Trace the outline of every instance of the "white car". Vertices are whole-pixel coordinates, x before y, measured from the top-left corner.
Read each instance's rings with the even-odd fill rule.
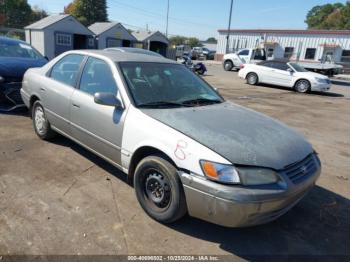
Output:
[[[279,61],[273,60],[265,61],[258,64],[244,64],[239,72],[239,77],[246,80],[248,84],[255,85],[259,83],[263,83],[275,85],[292,88],[301,93],[305,93],[311,91],[329,91],[331,87],[331,83],[330,79],[326,76],[312,72],[308,71],[296,63]]]

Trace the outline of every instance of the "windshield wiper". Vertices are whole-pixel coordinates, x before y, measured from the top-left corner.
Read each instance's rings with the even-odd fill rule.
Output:
[[[138,107],[148,108],[147,107],[151,108],[156,107],[187,107],[189,106],[181,103],[179,103],[168,101],[155,101],[157,102],[152,102],[140,104],[139,103]]]
[[[183,101],[182,104],[187,105],[199,105],[206,104],[204,105],[211,104],[215,104],[222,103],[222,101],[217,99],[198,98],[196,99],[194,99]]]

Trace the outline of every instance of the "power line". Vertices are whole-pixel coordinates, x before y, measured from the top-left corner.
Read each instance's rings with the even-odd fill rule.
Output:
[[[110,0],[109,3],[112,3],[118,5],[123,6],[136,10],[143,13],[147,16],[155,17],[157,18],[161,17],[166,18],[166,16],[162,14],[154,12],[147,10],[128,4],[122,3],[116,0]],[[209,24],[199,23],[191,21],[190,21],[180,18],[169,17],[169,20],[177,21],[177,23],[175,24],[179,25],[179,23],[185,24],[187,28],[189,24],[200,27],[206,26],[207,27],[215,28],[216,29],[220,27],[215,25]]]

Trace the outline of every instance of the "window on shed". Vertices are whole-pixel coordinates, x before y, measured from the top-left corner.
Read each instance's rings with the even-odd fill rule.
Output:
[[[290,59],[293,55],[294,51],[294,47],[286,47],[285,50],[284,54],[284,58]]]
[[[56,34],[56,44],[58,45],[67,46],[71,46],[72,44],[72,36],[68,34],[63,34],[60,33]]]
[[[306,50],[305,59],[309,59],[310,60],[315,59],[316,52],[316,48],[307,48]]]
[[[350,63],[350,50],[343,50],[342,53],[341,62],[348,63]]]

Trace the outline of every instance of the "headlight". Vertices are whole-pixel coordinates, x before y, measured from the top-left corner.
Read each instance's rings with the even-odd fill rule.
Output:
[[[236,167],[232,165],[228,165],[211,162],[202,160],[200,163],[203,172],[208,179],[228,184],[240,184],[249,186],[256,185],[264,185],[278,183],[280,179],[279,175],[274,171],[270,169],[264,168],[257,168],[253,167],[249,168],[241,167]]]
[[[4,79],[1,75],[0,78],[0,83],[4,82]]]
[[[233,184],[238,184],[240,183],[240,179],[237,171],[234,166],[221,164],[208,161],[201,160],[200,163],[202,169],[207,178],[216,181],[224,183]]]
[[[278,174],[274,171],[270,169],[264,168],[241,168],[241,167],[237,169],[240,176],[241,181],[243,185],[261,185],[272,184],[276,183],[280,180]]]
[[[322,83],[327,83],[328,82],[327,79],[321,78],[315,77],[317,78],[315,78],[317,82]]]

